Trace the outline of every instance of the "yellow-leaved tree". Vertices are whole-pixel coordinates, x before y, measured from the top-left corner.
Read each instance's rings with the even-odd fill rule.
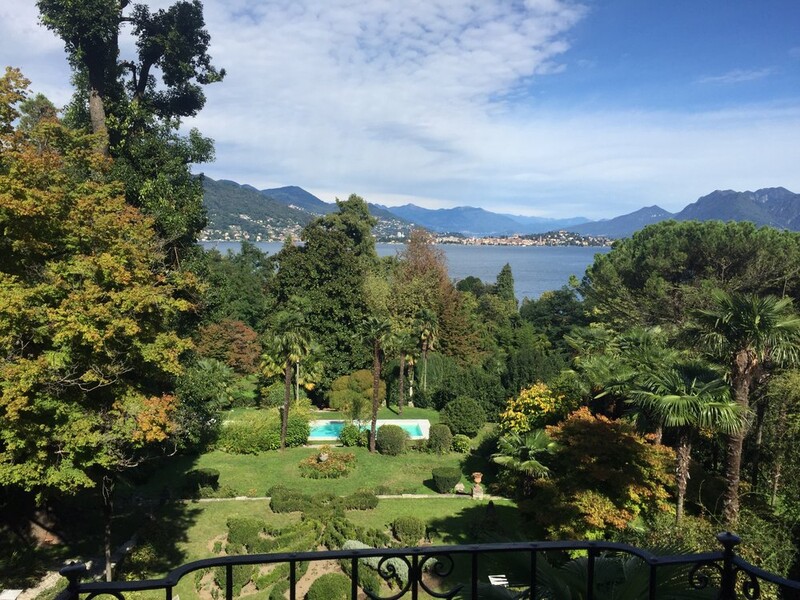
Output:
[[[17,69],[8,69],[0,79],[0,342],[0,422],[0,484],[39,493],[54,490],[70,493],[84,488],[102,486],[106,519],[106,560],[110,557],[111,496],[117,473],[140,463],[154,448],[167,452],[178,402],[170,392],[174,376],[180,373],[180,357],[192,344],[175,331],[176,318],[193,307],[188,299],[197,283],[192,275],[166,266],[161,242],[154,232],[152,220],[124,201],[121,184],[108,177],[112,162],[96,150],[94,137],[68,128],[48,114],[24,129],[14,128],[28,83]]]

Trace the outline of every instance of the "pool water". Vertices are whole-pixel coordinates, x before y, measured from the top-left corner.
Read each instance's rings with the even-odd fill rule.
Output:
[[[338,439],[339,436],[346,422],[342,420],[332,420],[328,421],[316,421],[311,424],[310,431],[309,440],[323,440]],[[392,423],[398,425],[409,434],[410,437],[418,439],[424,437],[424,432],[419,422],[411,421],[406,423]],[[361,424],[361,428],[366,430],[370,428],[370,424]],[[383,423],[379,419],[377,424],[379,428]]]

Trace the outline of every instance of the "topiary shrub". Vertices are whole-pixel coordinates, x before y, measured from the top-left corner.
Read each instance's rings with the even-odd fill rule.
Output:
[[[234,544],[240,544],[246,547],[251,551],[256,544],[260,533],[265,529],[265,523],[261,519],[244,517],[232,517],[227,520],[228,536],[228,542]]]
[[[344,426],[340,432],[339,439],[343,446],[348,447],[366,447],[368,444],[368,432],[359,428],[356,424],[349,423]]]
[[[311,498],[308,496],[298,491],[289,489],[283,486],[274,486],[267,491],[267,495],[271,497],[270,506],[273,512],[280,513],[302,511],[307,510],[311,505]]]
[[[327,573],[316,579],[311,585],[306,596],[306,600],[347,600],[350,598],[351,584],[350,579],[345,575],[341,573]]]
[[[427,443],[427,451],[439,454],[445,454],[449,452],[452,444],[452,439],[453,437],[449,427],[447,425],[439,423],[439,424],[430,425],[429,436]]]
[[[461,470],[457,467],[440,467],[432,469],[432,476],[435,488],[441,493],[450,493],[461,478]]]
[[[392,531],[396,538],[402,543],[408,545],[415,545],[425,536],[425,525],[418,517],[412,516],[402,516],[395,519],[392,525]]]
[[[451,447],[454,452],[462,453],[466,453],[470,452],[471,448],[471,444],[470,439],[468,436],[462,434],[458,434],[453,437]]]
[[[470,437],[474,437],[486,422],[486,413],[476,400],[465,396],[462,396],[448,403],[441,412],[440,423],[448,425],[452,433],[466,435]]]
[[[341,505],[346,510],[371,510],[377,507],[379,500],[373,492],[366,490],[360,490],[342,498],[341,499]]]
[[[404,453],[406,449],[406,443],[408,439],[408,434],[398,425],[387,424],[378,428],[376,436],[376,448],[381,454],[395,456]]]

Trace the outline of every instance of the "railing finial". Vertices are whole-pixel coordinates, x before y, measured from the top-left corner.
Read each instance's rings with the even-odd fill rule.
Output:
[[[59,570],[60,575],[67,577],[68,583],[66,590],[66,598],[73,600],[77,600],[79,596],[79,586],[81,578],[88,572],[86,564],[79,562],[71,562]]]
[[[720,595],[720,600],[732,600],[736,598],[736,573],[733,562],[735,547],[741,543],[741,538],[732,532],[726,531],[717,535],[717,539],[723,546],[723,559]]]

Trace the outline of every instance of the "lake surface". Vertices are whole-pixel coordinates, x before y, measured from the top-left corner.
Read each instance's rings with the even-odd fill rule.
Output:
[[[456,281],[472,275],[488,283],[494,283],[499,272],[506,263],[510,264],[515,282],[516,298],[537,298],[545,291],[558,289],[567,284],[571,274],[581,278],[587,268],[593,261],[595,254],[610,252],[610,247],[572,247],[566,246],[538,247],[490,246],[471,246],[446,244],[437,246],[446,253],[449,276]],[[237,253],[241,245],[237,242],[203,242],[205,248],[215,247],[223,253],[229,250]],[[381,256],[392,256],[401,251],[405,246],[398,244],[376,244],[377,253]],[[281,242],[254,244],[269,255],[278,252],[282,246]]]

